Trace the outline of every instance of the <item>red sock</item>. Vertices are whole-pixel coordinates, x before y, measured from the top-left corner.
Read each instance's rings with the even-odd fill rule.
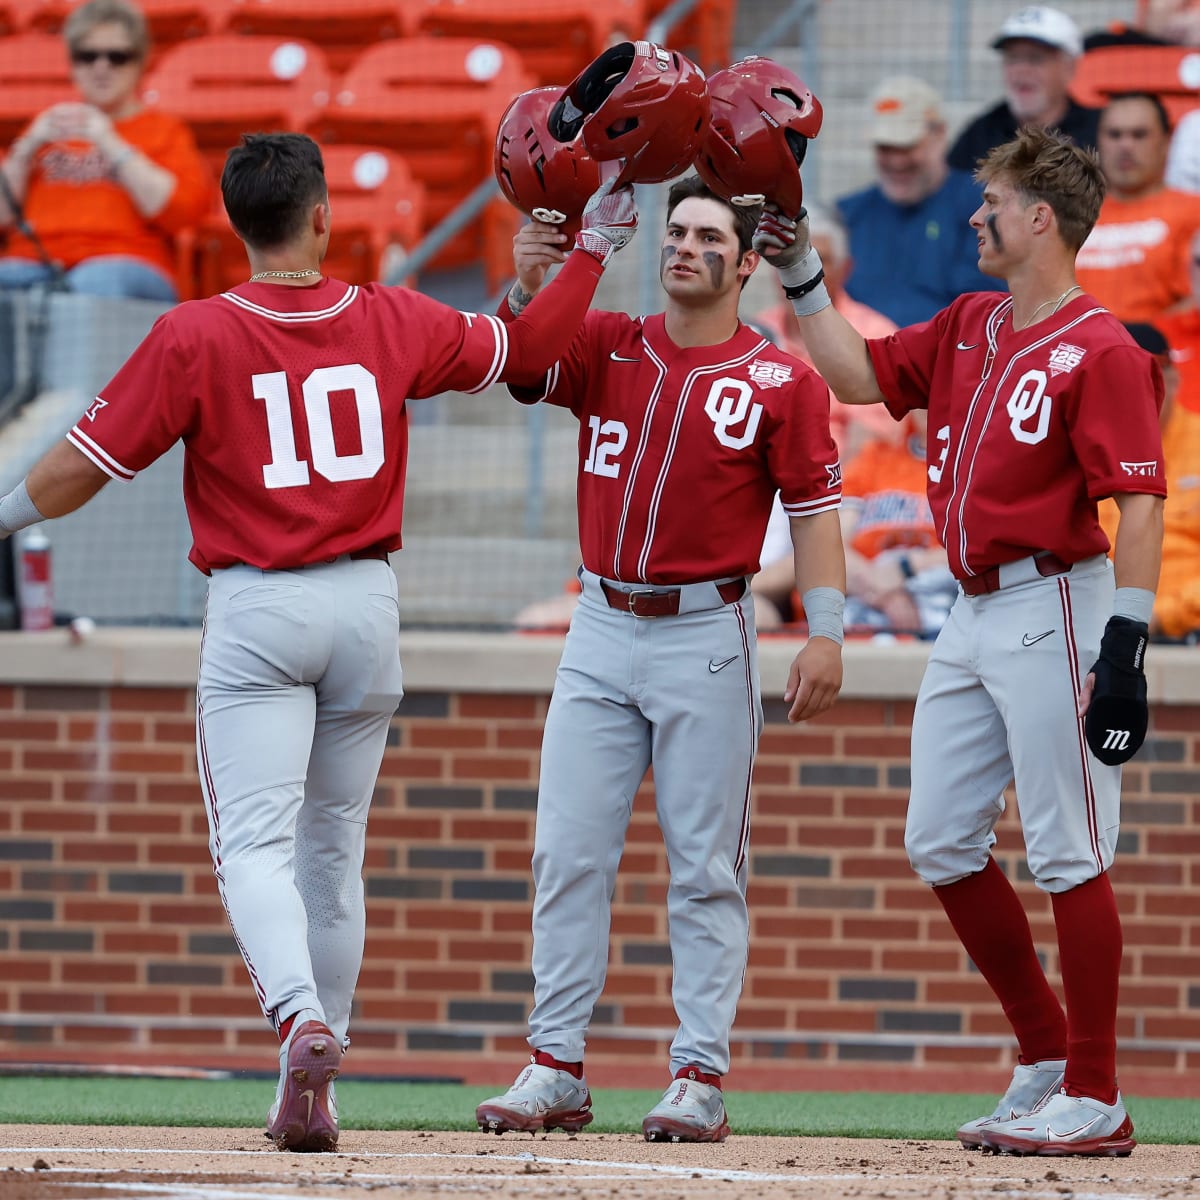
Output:
[[[997,996],[1018,1040],[1021,1062],[1028,1063],[1067,1057],[1067,1021],[1060,1002],[1047,981],[1035,949],[1028,920],[1013,887],[994,860],[989,858],[986,868],[955,883],[933,889],[971,960]]]
[[[686,1078],[712,1086],[722,1090],[722,1076],[718,1074],[702,1072],[696,1065],[689,1065],[678,1070],[672,1078],[677,1079]]]
[[[1120,919],[1107,872],[1068,891],[1051,896],[1059,948],[1060,969],[1068,1014],[1068,1063],[1064,1085],[1069,1094],[1092,1097],[1111,1104],[1116,1100],[1116,1013],[1123,943]]]
[[[279,1039],[281,1044],[287,1039],[297,1014],[294,1013],[279,1023],[278,1030]]]
[[[558,1060],[549,1054],[540,1050],[533,1053],[534,1064],[540,1065],[567,1072],[577,1079],[583,1079],[583,1062],[567,1062]]]

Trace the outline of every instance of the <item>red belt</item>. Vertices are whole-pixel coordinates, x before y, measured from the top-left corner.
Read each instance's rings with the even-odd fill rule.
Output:
[[[964,593],[973,597],[993,592],[1001,587],[1000,573],[1002,568],[997,566],[959,581]],[[1051,552],[1034,556],[1034,564],[1039,576],[1048,577],[1070,572],[1072,564],[1065,562]]]
[[[602,580],[601,587],[610,608],[629,612],[638,617],[657,617],[678,615],[682,589],[651,590],[639,589],[624,591]],[[715,585],[716,591],[725,605],[741,599],[745,592],[745,579],[736,579]]]

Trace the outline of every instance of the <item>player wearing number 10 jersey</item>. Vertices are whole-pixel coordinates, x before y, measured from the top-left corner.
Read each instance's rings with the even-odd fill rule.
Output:
[[[251,260],[251,280],[226,294],[180,306],[164,316],[70,432],[0,504],[0,535],[79,507],[111,479],[130,480],[180,439],[185,445],[184,490],[194,541],[190,559],[211,577],[197,693],[198,762],[219,889],[261,1007],[280,1035],[280,1076],[266,1131],[281,1149],[321,1151],[335,1148],[339,1129],[333,1093],[364,946],[365,916],[361,877],[366,818],[393,711],[402,695],[396,579],[386,555],[400,546],[408,399],[538,378],[563,351],[585,315],[605,260],[632,235],[637,218],[629,189],[598,191],[585,211],[581,243],[546,296],[515,323],[459,312],[402,289],[349,286],[319,273],[331,225],[320,150],[301,134],[250,135],[229,154],[221,182],[225,206]]]

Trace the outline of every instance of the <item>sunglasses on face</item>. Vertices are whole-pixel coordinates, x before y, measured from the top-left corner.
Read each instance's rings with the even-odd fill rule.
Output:
[[[118,49],[99,50],[93,49],[79,49],[72,51],[71,57],[72,62],[79,65],[94,65],[99,59],[105,59],[112,67],[123,67],[136,60],[139,56],[135,51]]]

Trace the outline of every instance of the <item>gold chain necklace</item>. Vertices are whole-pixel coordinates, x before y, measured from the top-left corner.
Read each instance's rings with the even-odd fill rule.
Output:
[[[1059,296],[1045,301],[1034,309],[1028,320],[1020,327],[1022,331],[1032,325],[1039,312],[1051,304],[1055,305],[1049,314],[1052,315],[1058,311],[1073,292],[1082,290],[1080,285],[1074,284]],[[1014,321],[1014,331],[1017,328]]]
[[[249,277],[249,281],[257,281],[268,278],[291,279],[297,279],[320,274],[319,268],[293,271],[267,270],[254,273]]]

